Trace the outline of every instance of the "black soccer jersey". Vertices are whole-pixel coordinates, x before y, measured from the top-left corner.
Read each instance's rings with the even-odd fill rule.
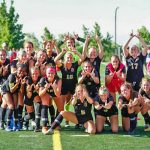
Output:
[[[10,92],[11,94],[10,88],[14,86],[15,86],[16,82],[16,78],[17,78],[15,73],[11,74],[10,74],[7,80],[2,84],[1,89],[3,93],[5,93]],[[21,86],[21,84],[19,84],[18,87],[12,94],[15,93],[17,93],[19,90]]]
[[[5,64],[0,65],[0,84],[2,84],[4,80],[5,81],[7,79],[10,74],[10,61],[7,57],[6,60],[4,63]],[[8,72],[4,77],[3,74],[3,69],[1,68],[5,67],[8,66]]]
[[[75,89],[75,87],[77,83],[77,76],[78,62],[74,62],[76,63],[72,63],[72,65],[70,69],[65,68],[64,65],[60,67],[60,68],[62,75],[62,90],[68,91],[74,89]]]
[[[49,83],[47,78],[45,77],[43,77],[40,79],[39,86],[44,87],[45,87],[46,84]],[[47,89],[47,93],[51,94],[50,95],[50,96],[55,97],[56,97],[55,92],[54,94],[54,90],[51,86],[49,87],[51,88]],[[56,76],[53,83],[56,82],[56,84],[59,80],[58,76],[57,78]]]
[[[99,80],[100,78],[100,68],[101,62],[102,60],[98,57],[100,56],[97,56],[92,63],[94,67],[98,74]],[[90,58],[86,57],[88,58],[84,59],[90,61]]]
[[[57,55],[57,53],[53,52],[51,56],[52,57],[48,57],[48,55],[45,62],[46,65],[53,67],[57,66],[56,65],[54,61],[54,60]]]
[[[98,91],[99,85],[100,84],[96,84],[92,78],[91,76],[86,76],[83,81],[82,84],[84,84],[86,87],[87,91],[88,91],[90,96],[93,98],[95,97]],[[94,71],[96,77],[98,77],[98,75],[95,69],[95,73]],[[80,72],[79,77],[81,77],[82,76]]]
[[[32,95],[31,98],[28,98],[27,96],[27,92],[28,88],[27,90],[27,85],[32,85],[33,83],[36,87],[37,84],[39,84],[41,78],[39,77],[37,81],[35,82],[33,82],[31,77],[27,77],[25,87],[25,91],[24,95],[25,95],[24,103],[27,105],[32,106],[33,105],[33,101],[36,96],[38,96],[38,92],[35,90],[34,86],[32,86],[32,90],[30,91],[32,91]]]
[[[144,76],[143,68],[144,62],[146,58],[146,57],[142,55],[142,53],[140,53],[140,54],[135,60],[132,56],[128,56],[126,59],[127,67],[127,78],[126,80],[134,86],[132,87],[136,86],[140,86],[139,85],[141,81],[141,80]],[[134,90],[138,90],[139,87],[136,89]]]
[[[83,103],[78,99],[77,98],[77,102],[74,107],[75,113],[77,117],[88,118],[90,117],[88,116],[92,116],[91,112],[91,108],[92,106],[85,98],[83,102]]]

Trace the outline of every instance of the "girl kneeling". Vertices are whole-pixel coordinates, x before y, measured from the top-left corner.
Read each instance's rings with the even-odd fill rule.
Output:
[[[95,134],[96,131],[92,116],[91,110],[91,106],[93,103],[94,102],[92,98],[90,98],[84,85],[82,84],[80,84],[76,86],[75,93],[72,100],[72,105],[74,106],[75,112],[61,111],[60,113],[55,120],[50,129],[46,132],[43,134],[53,134],[53,130],[59,125],[60,125],[64,117],[67,120],[72,122],[76,124],[83,124],[86,129],[87,133],[94,134]]]
[[[101,132],[103,131],[105,122],[107,117],[111,118],[110,119],[111,129],[113,133],[119,132],[118,131],[118,110],[116,106],[115,105],[113,98],[109,93],[107,89],[104,87],[100,87],[98,94],[95,98],[95,108],[96,122],[96,126],[97,132]]]

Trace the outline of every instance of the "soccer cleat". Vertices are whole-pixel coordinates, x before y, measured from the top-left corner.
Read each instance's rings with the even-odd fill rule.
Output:
[[[27,131],[28,129],[28,127],[24,125],[23,125],[22,129],[23,131]]]
[[[145,125],[144,131],[150,131],[150,125]]]
[[[129,130],[128,133],[128,135],[134,135],[135,134],[135,130]]]
[[[40,132],[41,131],[39,127],[35,127],[34,132]]]
[[[0,130],[4,130],[5,128],[4,127],[4,123],[2,122],[0,122]]]
[[[66,123],[65,126],[66,128],[70,127],[69,123]]]
[[[31,126],[33,127],[37,126],[36,125],[35,121],[31,121]]]
[[[20,122],[18,122],[17,126],[18,130],[22,130],[22,123]]]
[[[15,131],[19,131],[18,127],[16,126],[14,126],[12,130]]]
[[[8,125],[5,129],[5,131],[10,132],[12,131],[11,127],[9,126]]]
[[[75,129],[81,129],[82,127],[82,125],[78,124],[76,124],[75,127]]]
[[[46,135],[50,135],[54,134],[54,130],[50,128],[49,130],[48,130],[44,133],[42,133]]]

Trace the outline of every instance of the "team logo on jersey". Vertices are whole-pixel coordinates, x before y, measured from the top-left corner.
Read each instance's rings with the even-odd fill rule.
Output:
[[[71,72],[74,72],[74,68],[71,68]]]
[[[91,85],[91,82],[88,82],[87,85]]]
[[[84,102],[84,107],[87,107],[87,102]]]
[[[85,115],[85,110],[81,110],[81,115]]]
[[[108,110],[109,109],[104,109],[104,112],[107,112]]]

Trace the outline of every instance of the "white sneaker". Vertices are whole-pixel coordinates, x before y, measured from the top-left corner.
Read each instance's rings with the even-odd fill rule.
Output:
[[[54,130],[50,128],[49,130],[42,132],[44,135],[50,135],[54,134]]]

